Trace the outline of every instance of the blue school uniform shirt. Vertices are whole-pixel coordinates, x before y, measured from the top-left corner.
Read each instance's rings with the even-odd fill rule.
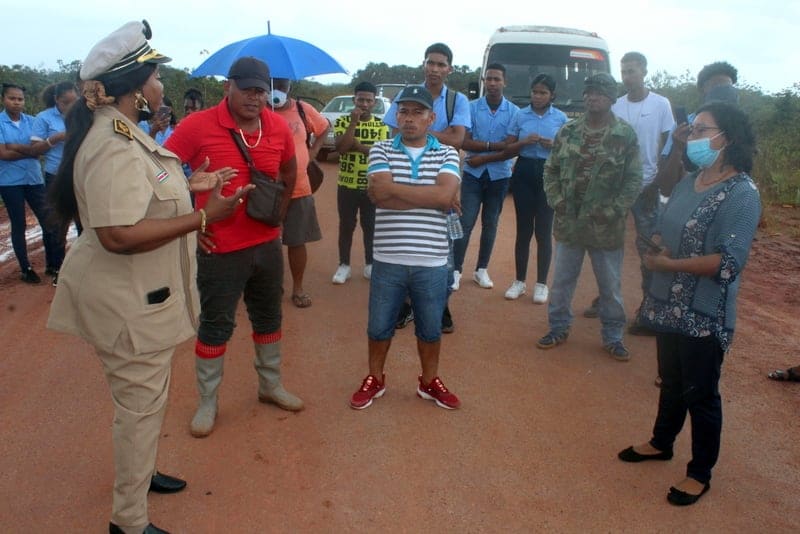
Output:
[[[498,108],[492,113],[485,96],[470,102],[471,127],[470,131],[473,139],[481,141],[498,142],[504,141],[507,135],[507,129],[520,108],[504,97]],[[491,180],[510,178],[512,172],[513,158],[501,161],[493,162],[474,167],[465,162],[464,171],[479,178],[487,169]]]
[[[551,105],[542,116],[538,115],[530,105],[519,110],[510,124],[507,134],[513,136],[520,140],[534,133],[548,139],[555,139],[556,134],[567,121],[567,116],[560,110]],[[551,150],[545,148],[538,143],[533,145],[525,145],[521,148],[519,156],[536,159],[547,159]]]
[[[24,158],[12,161],[0,160],[0,186],[39,185],[44,184],[41,166],[38,158]],[[24,113],[20,114],[20,120],[16,125],[10,118],[4,109],[0,114],[0,144],[30,144],[31,135],[34,118]]]
[[[30,141],[44,141],[52,135],[65,131],[65,125],[63,116],[55,106],[39,113],[34,120]],[[56,174],[63,156],[64,144],[63,141],[56,144],[44,154],[45,172],[51,174]]]
[[[166,129],[156,133],[154,140],[158,145],[163,146],[165,141],[169,138],[173,131],[172,125],[168,125]],[[148,136],[150,133],[150,123],[147,121],[140,121],[138,125]]]

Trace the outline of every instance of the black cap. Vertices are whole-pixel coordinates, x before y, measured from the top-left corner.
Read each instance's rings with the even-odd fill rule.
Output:
[[[586,78],[584,82],[584,93],[587,89],[591,88],[596,90],[608,97],[612,102],[616,101],[618,94],[618,88],[617,83],[613,77],[609,74],[601,72]]]
[[[395,100],[396,103],[407,102],[416,102],[422,105],[428,109],[433,109],[433,100],[432,96],[428,90],[421,86],[409,86],[404,88],[397,98]]]
[[[260,88],[266,91],[270,91],[270,76],[269,69],[266,63],[254,57],[244,57],[236,60],[230,67],[227,78],[235,81],[236,85],[239,89],[247,89],[255,87]]]

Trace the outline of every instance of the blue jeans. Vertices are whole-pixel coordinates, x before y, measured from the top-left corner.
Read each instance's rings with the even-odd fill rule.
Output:
[[[448,293],[448,267],[444,265],[437,267],[424,267],[400,265],[374,261],[370,285],[368,324],[367,334],[370,339],[377,341],[384,341],[393,337],[400,309],[408,296],[414,313],[415,334],[421,341],[430,343],[438,341],[441,337],[441,324]]]
[[[601,337],[604,345],[614,342],[621,342],[626,319],[621,291],[621,274],[623,254],[623,248],[612,250],[603,250],[557,242],[553,284],[550,290],[550,299],[548,307],[548,317],[551,332],[558,334],[568,331],[573,319],[571,304],[585,254],[589,255],[599,290],[599,316],[601,323]]]
[[[633,217],[636,230],[638,234],[648,238],[652,236],[656,229],[658,218],[658,204],[657,195],[653,203],[653,198],[649,192],[642,191],[630,208]],[[641,264],[642,286],[643,296],[648,289],[652,273]],[[641,259],[644,255],[645,251],[645,247],[637,242],[636,248]]]
[[[42,236],[45,252],[47,269],[59,270],[64,258],[64,248],[59,237],[60,231],[47,219],[50,215],[46,200],[46,189],[44,184],[38,185],[0,186],[0,194],[9,216],[11,227],[12,245],[20,267],[23,272],[30,268],[30,264],[27,253],[25,203],[27,202],[37,219],[42,230]]]
[[[270,334],[280,331],[282,318],[281,308],[283,273],[283,257],[280,238],[272,241],[229,253],[209,254],[198,252],[197,257],[198,270],[197,279],[201,308],[198,338],[201,343],[214,346],[224,345],[231,338],[235,325],[235,314],[242,293],[254,334]]]
[[[491,180],[486,170],[480,178],[465,172],[461,184],[461,222],[464,234],[463,238],[454,242],[454,269],[463,273],[463,265],[467,248],[471,234],[477,219],[479,211],[481,212],[481,233],[479,251],[476,269],[487,268],[496,237],[498,222],[509,186],[510,178]]]

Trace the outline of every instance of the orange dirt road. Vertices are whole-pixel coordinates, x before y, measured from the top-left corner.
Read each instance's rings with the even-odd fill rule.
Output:
[[[668,488],[683,478],[690,451],[688,419],[672,461],[625,465],[616,458],[617,451],[649,438],[657,403],[655,339],[627,336],[632,361],[617,363],[600,349],[599,322],[579,315],[597,290],[587,259],[574,302],[577,317],[567,344],[550,351],[537,350],[533,343],[547,331],[546,307],[532,304],[529,293],[515,302],[502,297],[513,278],[514,205],[508,197],[489,271],[497,287],[485,291],[470,280],[477,253],[478,229],[471,238],[461,289],[450,298],[456,330],[444,338],[440,370],[445,383],[462,398],[462,409],[448,412],[414,396],[418,371],[413,326],[397,332],[387,363],[387,394],[363,412],[350,409],[347,401],[366,373],[366,314],[369,281],[362,278],[361,230],[354,238],[353,278],[341,287],[330,283],[337,264],[336,164],[324,164],[327,178],[316,198],[324,239],[310,245],[305,285],[314,306],[299,310],[284,295],[284,383],[306,401],[307,409],[297,415],[258,403],[249,324],[242,306],[228,351],[216,430],[206,439],[193,439],[187,429],[196,404],[193,342],[180,345],[175,354],[169,404],[160,442],[158,468],[188,480],[188,489],[176,495],[150,495],[150,519],[159,526],[176,533],[334,533],[359,531],[480,533],[557,532],[797,532],[800,509],[799,384],[778,384],[764,378],[769,369],[800,364],[800,329],[797,314],[798,246],[782,243],[790,257],[758,241],[740,299],[737,338],[723,366],[724,429],[721,454],[708,495],[687,510],[670,506],[665,499]],[[54,289],[48,283],[33,287],[20,283],[14,257],[0,266],[0,433],[0,525],[4,532],[107,532],[113,476],[111,437],[112,404],[99,362],[87,343],[43,328]],[[632,314],[640,298],[638,263],[629,231],[624,270],[625,309]],[[42,254],[33,255],[34,266],[42,273]],[[790,267],[774,274],[781,258]]]

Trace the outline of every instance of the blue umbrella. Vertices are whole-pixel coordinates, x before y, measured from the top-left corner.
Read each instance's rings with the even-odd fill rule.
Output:
[[[246,39],[227,45],[213,54],[192,72],[193,77],[216,75],[226,76],[232,63],[242,57],[255,57],[268,64],[272,77],[296,80],[311,76],[334,73],[348,73],[340,63],[323,50],[305,41],[272,34],[268,24],[268,34]]]

